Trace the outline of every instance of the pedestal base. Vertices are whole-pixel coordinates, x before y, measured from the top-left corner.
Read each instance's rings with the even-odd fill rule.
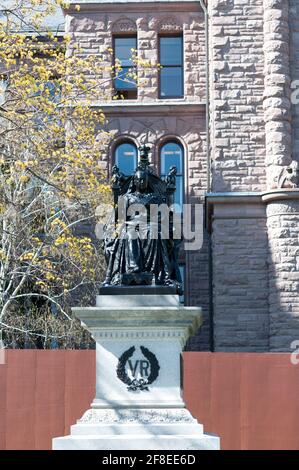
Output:
[[[53,439],[53,450],[59,450],[218,450],[220,446],[219,437],[203,434],[203,426],[197,422],[185,408],[176,408],[172,409],[89,409],[71,430],[71,435]]]
[[[96,307],[76,308],[72,310],[91,333],[96,342],[96,395],[91,407],[77,423],[72,427],[70,436],[53,438],[53,449],[58,450],[202,450],[220,449],[219,437],[203,434],[203,426],[196,421],[185,407],[181,393],[180,354],[189,336],[195,332],[202,322],[202,316],[200,307],[183,307],[179,302],[179,297],[168,291],[163,294],[138,295],[134,288],[131,295],[113,295],[110,290],[103,295],[98,295]]]

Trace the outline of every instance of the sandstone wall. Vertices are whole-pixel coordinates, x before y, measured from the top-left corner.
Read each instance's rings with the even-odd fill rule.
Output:
[[[299,268],[297,259],[299,240],[297,232],[298,218],[297,202],[263,202],[261,192],[277,187],[280,174],[293,158],[299,160],[299,105],[290,105],[290,82],[299,79],[299,0],[209,0],[210,58],[210,119],[212,178],[212,192],[223,193],[230,199],[230,192],[253,193],[259,200],[238,203],[236,198],[214,206],[210,219],[212,236],[213,270],[214,342],[217,351],[289,351],[291,339],[296,339],[299,315],[297,297],[299,289],[297,275]],[[140,78],[146,78],[135,102],[110,103],[112,82],[109,71],[102,78],[107,101],[103,109],[108,119],[107,129],[111,134],[111,143],[104,151],[103,165],[110,172],[114,145],[124,138],[129,138],[137,144],[145,142],[151,145],[153,164],[159,169],[159,148],[166,139],[176,138],[182,143],[185,153],[185,176],[186,202],[203,202],[207,186],[206,136],[205,127],[205,42],[204,16],[198,2],[162,2],[128,3],[122,6],[112,2],[82,7],[81,11],[72,13],[66,21],[72,38],[69,52],[76,43],[82,48],[81,55],[89,53],[103,55],[107,65],[111,65],[111,54],[106,51],[112,46],[113,34],[137,33],[139,57],[150,61],[154,68],[146,73],[139,71]],[[198,252],[188,252],[181,257],[186,266],[186,305],[202,305],[205,321],[200,333],[189,342],[189,349],[209,349],[209,235],[205,232],[203,248]],[[184,51],[185,97],[178,100],[158,100],[158,34],[184,32]]]
[[[110,143],[103,153],[103,167],[109,172],[113,163],[113,154],[115,146],[123,139],[130,139],[137,145],[144,143],[150,144],[152,161],[159,173],[159,153],[161,145],[167,140],[176,138],[183,145],[185,156],[185,202],[204,203],[204,196],[207,186],[206,136],[205,125],[205,36],[204,15],[197,1],[186,4],[163,2],[154,9],[152,4],[112,5],[97,5],[91,12],[81,4],[81,11],[70,14],[67,21],[68,31],[71,35],[70,54],[75,43],[81,48],[80,57],[90,53],[103,55],[106,64],[111,66],[111,53],[107,50],[113,47],[113,35],[137,33],[139,58],[152,62],[152,70],[139,70],[139,77],[144,80],[138,90],[138,99],[110,103],[112,86],[111,75],[105,74],[102,78],[102,85],[106,93],[106,102],[102,108],[107,118],[108,122],[105,128],[110,134]],[[190,340],[188,347],[192,349],[205,350],[209,348],[209,318],[208,314],[209,302],[208,279],[208,237],[206,232],[203,248],[199,251],[182,253],[180,262],[185,265],[186,276],[185,301],[186,305],[201,305],[204,313],[204,324],[199,335]],[[158,40],[159,34],[183,33],[184,41],[184,98],[173,100],[158,100]]]
[[[290,351],[292,341],[299,340],[299,301],[298,297],[299,287],[299,200],[283,201],[270,202],[267,207],[267,218],[269,238],[269,252],[268,256],[269,268],[269,347],[270,351]]]
[[[264,57],[263,48],[264,44],[263,21],[263,0],[209,0],[210,28],[211,105],[212,158],[213,162],[212,183],[212,191],[259,191],[264,189],[266,184],[265,169],[265,136],[263,102],[264,86]]]
[[[205,123],[204,110],[199,108],[195,109],[190,109],[180,110],[180,116],[175,113],[156,109],[136,115],[136,109],[133,110],[127,109],[125,113],[118,114],[114,110],[113,115],[107,109],[108,122],[105,128],[109,131],[111,136],[110,144],[104,157],[108,167],[111,162],[114,148],[121,139],[129,138],[137,144],[147,143],[151,148],[151,154],[152,162],[158,171],[159,167],[159,153],[161,145],[167,140],[174,138],[182,143],[185,153],[185,190],[188,201],[196,201],[204,195],[206,184],[206,166],[205,143]]]
[[[290,70],[291,80],[294,84],[293,92],[297,103],[292,103],[292,148],[293,158],[299,161],[299,4],[298,0],[289,0],[289,13],[290,35]]]
[[[213,240],[213,284],[214,306],[214,338],[216,351],[268,351],[269,338],[268,293],[267,237],[265,208],[261,205],[244,205],[232,202],[227,204],[220,204],[214,207]]]
[[[290,60],[289,41],[290,37],[289,24],[289,4],[288,0],[264,0],[264,32],[265,80],[264,101],[266,141],[266,154],[267,188],[277,188],[279,185],[279,177],[284,168],[290,165],[292,160],[291,155],[291,121],[290,84]]]
[[[298,59],[299,39],[299,0],[225,0],[211,0],[210,5],[211,43],[211,89],[213,181],[213,192],[277,190],[280,176],[293,159],[298,159],[299,107],[290,104],[290,83],[299,77]],[[290,351],[291,342],[299,337],[298,284],[298,205],[296,191],[290,194],[256,195],[259,200],[254,210],[249,196],[241,211],[239,204],[233,205],[233,199],[228,193],[226,204],[215,204],[212,218],[213,272],[214,336],[216,350],[249,351]]]
[[[98,4],[91,12],[82,4],[80,12],[73,12],[67,16],[67,31],[71,36],[71,41],[68,52],[75,51],[74,46],[77,45],[82,51],[78,54],[82,57],[87,54],[97,54],[103,57],[104,63],[111,65],[112,54],[108,51],[113,47],[113,36],[121,34],[137,34],[137,45],[139,58],[150,62],[153,67],[152,70],[144,70],[140,67],[139,76],[142,81],[138,94],[138,101],[145,102],[158,101],[158,34],[184,33],[184,73],[185,95],[182,101],[194,102],[205,100],[205,52],[204,47],[205,37],[203,12],[197,2],[186,5],[178,4],[167,4],[158,6],[156,12],[152,5],[135,5],[129,11],[125,5],[121,6],[110,5],[110,12],[105,5]],[[106,72],[100,85],[107,90],[107,98],[111,97],[112,86],[111,73]]]

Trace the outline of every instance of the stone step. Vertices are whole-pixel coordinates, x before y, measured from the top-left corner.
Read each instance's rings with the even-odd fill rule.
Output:
[[[68,436],[53,439],[53,450],[219,450],[219,438],[213,435],[205,434],[198,436],[178,435],[174,436],[166,435],[142,436],[138,435],[122,436],[100,436],[96,435],[84,436]]]
[[[83,435],[88,436],[93,435],[110,436],[114,435],[118,436],[127,435],[147,436],[164,435],[172,435],[176,434],[183,435],[197,435],[199,436],[203,434],[203,426],[198,423],[191,424],[185,423],[158,423],[144,425],[135,423],[117,424],[116,423],[106,424],[101,423],[97,424],[78,423],[78,424],[71,426],[71,436]]]

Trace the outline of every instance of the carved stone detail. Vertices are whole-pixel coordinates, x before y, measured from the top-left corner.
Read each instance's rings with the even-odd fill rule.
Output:
[[[298,162],[294,160],[290,165],[290,166],[282,171],[279,178],[278,183],[278,187],[281,188],[298,188],[299,184],[299,164]]]
[[[195,423],[197,422],[192,416],[188,410],[183,408],[181,409],[90,409],[84,413],[83,417],[76,422],[81,423],[86,423],[90,424],[103,423],[118,423],[122,424],[131,423],[143,424],[162,423]]]
[[[113,23],[111,27],[112,32],[115,33],[131,32],[135,32],[137,31],[137,27],[135,22],[128,18],[121,18]]]
[[[157,28],[158,32],[178,32],[183,30],[183,28],[179,21],[176,18],[172,17],[165,17],[157,23]]]
[[[92,334],[96,335],[97,339],[127,339],[131,340],[142,339],[163,339],[163,340],[176,338],[180,339],[185,337],[185,331],[181,331],[175,330],[176,331],[162,330],[157,331],[155,330],[149,331],[143,330],[145,331],[135,330],[112,330],[106,331],[102,329],[96,330],[94,329]]]
[[[132,341],[137,340],[164,340],[162,341],[177,339],[183,349],[189,336],[188,328],[183,328],[185,329],[172,331],[162,330],[145,331],[131,330],[130,331],[112,330],[106,331],[102,329],[96,330],[98,329],[92,329],[92,336],[95,341],[109,340],[120,341],[124,339]]]

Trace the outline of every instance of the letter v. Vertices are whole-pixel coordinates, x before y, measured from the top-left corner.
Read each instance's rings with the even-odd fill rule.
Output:
[[[128,361],[130,369],[132,373],[133,377],[135,377],[135,375],[139,362],[139,361],[138,359],[135,363],[135,364],[134,368],[133,365],[131,361],[131,360]]]

